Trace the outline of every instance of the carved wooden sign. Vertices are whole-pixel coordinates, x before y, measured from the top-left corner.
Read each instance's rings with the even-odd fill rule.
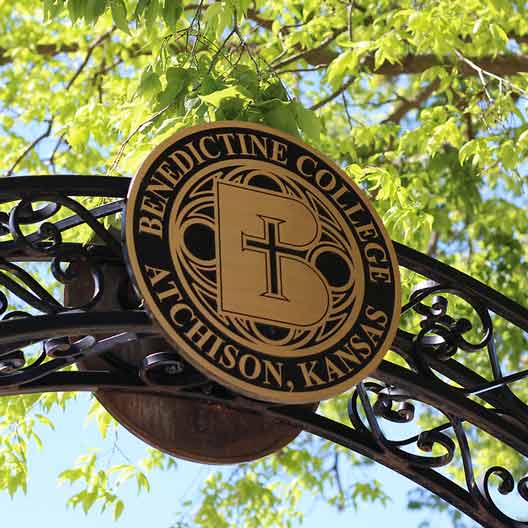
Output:
[[[149,313],[181,355],[204,374],[229,388],[256,399],[288,404],[317,402],[347,390],[375,369],[391,344],[399,323],[400,291],[398,264],[393,247],[380,219],[359,187],[334,163],[294,137],[260,125],[238,122],[218,122],[182,130],[159,145],[142,165],[129,190],[126,218],[126,251],[131,272]]]

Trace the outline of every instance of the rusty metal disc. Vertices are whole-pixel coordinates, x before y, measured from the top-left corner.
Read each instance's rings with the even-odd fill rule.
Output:
[[[95,391],[96,398],[115,419],[133,434],[148,444],[168,454],[191,461],[212,464],[229,464],[254,460],[277,451],[289,443],[300,433],[301,429],[256,413],[230,408],[213,401],[191,399],[177,394],[166,395],[119,391],[106,389]],[[98,356],[78,363],[79,368],[87,370],[116,370],[125,365],[136,367],[148,356],[153,353],[175,350],[161,337],[149,337],[117,347],[111,351],[112,362]],[[116,265],[105,265],[103,269],[105,285],[103,295],[94,310],[119,309],[118,292],[129,279],[124,267]],[[92,281],[88,268],[77,264],[75,272],[79,274],[78,278],[65,287],[65,301],[67,305],[80,304],[91,297],[93,289]],[[186,369],[191,369],[199,375],[189,364],[182,361]],[[308,408],[315,409],[311,403]]]

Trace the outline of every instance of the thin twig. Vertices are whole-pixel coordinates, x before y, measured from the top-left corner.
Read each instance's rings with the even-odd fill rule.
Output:
[[[334,472],[339,493],[339,501],[338,508],[341,512],[344,508],[344,500],[345,496],[339,469],[339,453],[340,452],[336,451],[334,457],[334,464],[331,470]]]
[[[47,129],[30,144],[15,161],[11,167],[7,172],[6,175],[8,177],[12,175],[15,169],[22,160],[38,145],[41,141],[49,136],[51,132],[53,124],[53,118],[48,120],[48,125]]]
[[[222,43],[215,53],[211,60],[208,70],[208,74],[211,73],[219,58],[221,53],[230,39],[235,33],[235,29],[232,29],[231,31],[223,41]]]
[[[349,105],[344,92],[341,95],[345,112],[346,117],[350,128],[354,128],[353,121],[353,119],[350,113],[349,109]]]
[[[96,39],[89,47],[87,51],[86,55],[83,61],[74,74],[66,86],[65,90],[68,91],[86,66],[94,50],[110,36],[116,29],[115,26],[109,30]]]
[[[170,105],[167,105],[159,111],[138,125],[128,136],[121,145],[117,154],[112,163],[112,164],[106,174],[111,174],[117,167],[121,159],[125,149],[127,145],[136,134],[142,130],[142,129],[161,115],[168,109]]]
[[[326,64],[320,64],[315,66],[306,68],[297,68],[287,69],[281,70],[276,72],[277,75],[285,74],[286,73],[294,73],[313,72],[318,71],[321,69],[327,68],[329,66]]]
[[[404,101],[396,108],[394,112],[385,119],[382,123],[399,123],[402,118],[410,111],[413,109],[418,108],[429,98],[438,87],[440,82],[436,79],[429,84],[426,88],[417,95],[415,99],[409,100],[404,99]]]
[[[467,128],[467,133],[468,141],[473,140],[474,138],[474,133],[473,128],[472,117],[470,112],[467,112],[464,114],[465,116]]]
[[[200,0],[200,2],[196,10],[189,26],[186,38],[186,49],[188,49],[189,41],[189,37],[193,29],[195,24],[198,26],[196,31],[199,35],[201,31],[200,18],[201,20],[201,12],[203,8],[204,0]],[[197,38],[196,37],[192,47],[191,53],[191,57],[194,61],[195,55],[195,50],[197,42]]]
[[[55,162],[55,157],[58,150],[59,149],[61,144],[62,144],[65,133],[63,133],[59,136],[58,141],[57,141],[49,159],[49,163],[52,168],[53,173],[57,172],[56,171]]]
[[[91,56],[96,47],[98,46],[108,38],[116,28],[114,27],[96,39],[89,47],[84,59],[71,78],[65,87],[65,91],[68,91],[82,72],[88,63]],[[6,174],[6,176],[11,176],[16,168],[27,155],[44,139],[50,136],[52,130],[54,119],[54,115],[46,121],[49,123],[47,129],[30,144],[21,154],[16,160]],[[50,159],[53,165],[53,157],[55,151]],[[62,140],[63,135],[60,139]]]
[[[99,71],[95,73],[93,80],[94,84],[97,81],[98,77],[101,77],[105,75],[113,69],[118,66],[124,62],[124,58],[120,57],[115,61],[107,66],[102,67]]]
[[[333,30],[331,35],[325,39],[317,46],[303,51],[289,57],[280,62],[271,61],[272,66],[273,64],[274,69],[279,70],[292,63],[305,57],[306,55],[315,53],[320,50],[324,48],[334,41],[336,38],[346,30],[346,28],[338,28]]]
[[[253,55],[244,38],[239,29],[237,19],[237,14],[235,10],[233,17],[234,19],[234,26],[233,30],[236,34],[238,38],[243,49],[244,49],[255,66],[257,75],[260,76],[260,68],[257,61]]]
[[[352,42],[353,40],[353,31],[352,20],[353,16],[352,16],[354,4],[353,2],[349,2],[348,6],[347,7],[347,16],[348,36],[350,41]]]
[[[486,96],[492,101],[490,94],[488,92],[486,83],[484,79],[484,75],[499,81],[501,88],[503,84],[510,87],[514,91],[516,91],[526,97],[528,97],[528,92],[519,87],[508,80],[485,69],[480,66],[468,58],[463,55],[459,50],[454,50],[458,58],[473,69],[479,77],[482,83],[486,93]]]
[[[347,90],[352,84],[355,80],[355,77],[352,76],[337,90],[313,105],[310,110],[314,111],[319,109],[327,104],[332,101]]]
[[[430,237],[428,244],[427,253],[427,255],[434,258],[436,256],[437,248],[439,240],[439,232],[434,230],[433,230]]]

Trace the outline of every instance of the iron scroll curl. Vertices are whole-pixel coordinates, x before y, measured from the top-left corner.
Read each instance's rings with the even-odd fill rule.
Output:
[[[404,475],[439,496],[482,525],[497,528],[528,527],[528,520],[517,519],[497,504],[496,494],[516,495],[522,505],[528,504],[528,476],[516,476],[514,469],[496,466],[475,468],[467,430],[471,427],[483,431],[528,460],[528,405],[517,397],[508,385],[528,376],[528,372],[519,371],[504,376],[496,349],[494,323],[499,317],[528,333],[528,310],[470,277],[408,247],[395,243],[399,263],[430,281],[417,288],[402,307],[402,313],[413,313],[421,320],[416,328],[400,328],[391,349],[401,358],[401,364],[384,360],[368,381],[359,384],[348,396],[349,420],[344,424],[298,406],[282,406],[252,400],[231,392],[189,372],[179,378],[156,375],[156,365],[175,367],[177,359],[166,355],[151,356],[144,366],[109,372],[64,371],[71,364],[108,353],[120,344],[160,334],[126,284],[116,290],[118,309],[106,311],[93,310],[110,288],[105,281],[105,265],[123,266],[120,240],[100,220],[123,215],[129,182],[127,178],[44,176],[18,177],[0,181],[0,200],[4,209],[0,216],[0,395],[69,390],[93,391],[102,388],[118,388],[122,391],[180,395],[191,400],[215,402],[230,408],[244,409],[291,424],[357,452]],[[62,285],[85,279],[93,292],[87,302],[70,306],[53,297],[29,264],[37,262],[49,267],[48,277]],[[432,408],[442,419],[438,426],[393,440],[383,427],[388,422],[415,429],[418,415]],[[471,310],[480,327],[478,338],[469,339],[470,325],[467,317],[457,315],[449,298],[459,299]],[[483,354],[492,375],[487,380],[464,364],[464,354]],[[73,241],[67,235],[81,225],[97,236],[97,244],[84,244]],[[447,477],[443,470],[456,464],[464,469],[464,483]],[[81,263],[89,276],[77,272]],[[94,205],[92,198],[105,199]]]

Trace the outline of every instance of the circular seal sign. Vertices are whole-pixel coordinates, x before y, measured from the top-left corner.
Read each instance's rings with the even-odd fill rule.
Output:
[[[252,398],[286,404],[311,403],[337,395],[357,383],[376,368],[394,339],[399,320],[400,292],[398,265],[394,249],[381,221],[363,193],[337,165],[296,138],[264,126],[239,122],[217,122],[180,131],[160,144],[143,163],[130,188],[126,216],[126,250],[132,274],[148,311],[182,356],[211,379]]]

